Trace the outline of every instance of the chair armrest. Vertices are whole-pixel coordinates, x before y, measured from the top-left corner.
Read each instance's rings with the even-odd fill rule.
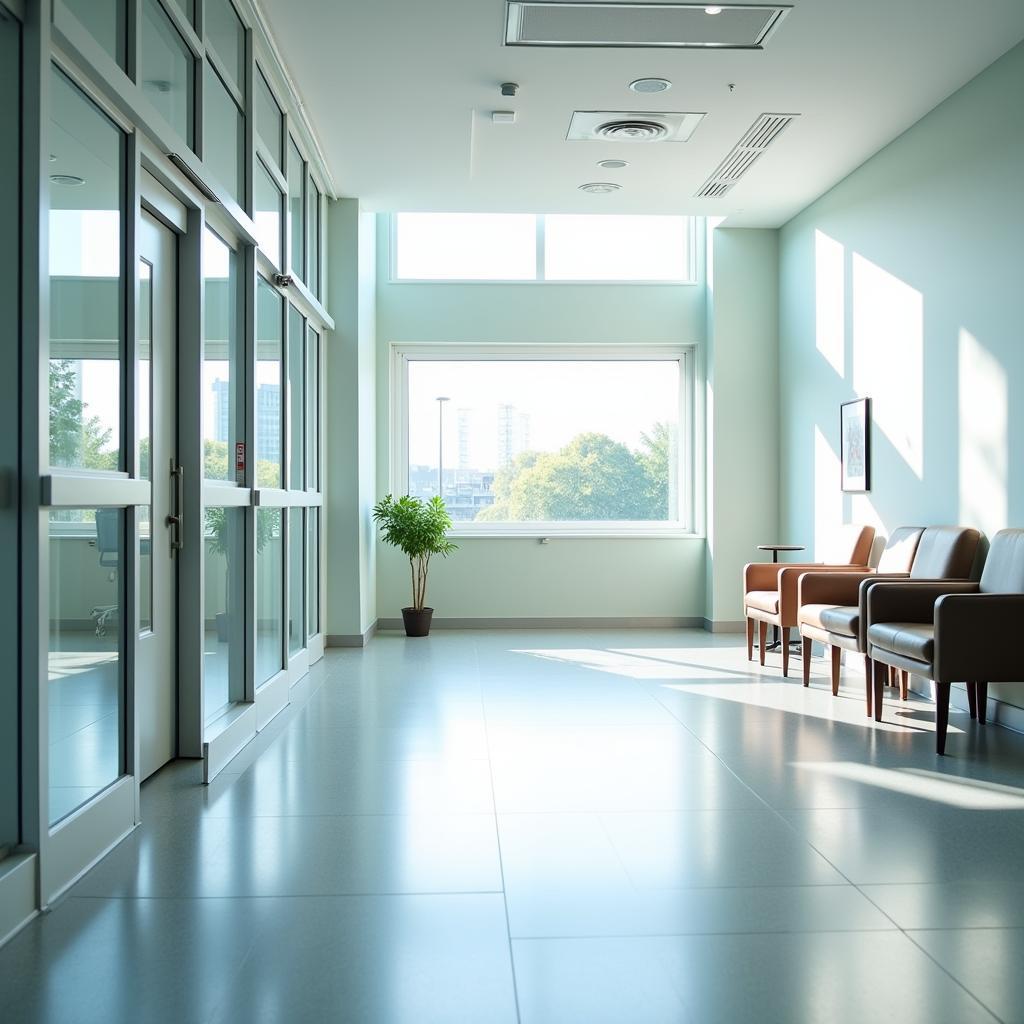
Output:
[[[840,606],[852,606],[858,604],[858,594],[860,585],[863,580],[877,578],[873,570],[861,570],[853,572],[809,572],[801,575],[798,590],[798,603],[800,607],[806,604],[828,604]]]
[[[856,603],[859,609],[859,644],[861,650],[867,651],[868,595],[873,587],[882,583],[891,582],[909,582],[909,573],[895,573],[877,574],[867,577],[860,582]]]
[[[949,594],[940,598],[935,604],[935,648],[934,663],[937,680],[942,682],[965,681],[1024,681],[1024,654],[1021,649],[1019,636],[1024,615],[1024,594],[972,593],[968,594]]]
[[[829,565],[821,563],[800,565],[789,564],[784,566],[779,574],[780,610],[781,622],[783,626],[794,626],[798,624],[799,597],[799,585],[801,580],[808,576],[821,574],[863,573],[865,569],[861,566]]]
[[[867,626],[882,622],[909,622],[932,624],[934,620],[936,600],[947,594],[969,594],[978,592],[978,583],[967,581],[914,582],[910,581],[890,582],[880,580],[868,586],[867,601]]]
[[[744,594],[751,591],[758,591],[775,590],[778,585],[778,573],[782,567],[777,564],[761,562],[745,564],[743,571],[743,584]]]

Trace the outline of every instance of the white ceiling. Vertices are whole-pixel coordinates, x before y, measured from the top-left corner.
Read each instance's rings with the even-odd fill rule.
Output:
[[[1024,37],[1023,0],[793,0],[793,8],[761,51],[539,48],[503,47],[505,0],[260,0],[264,14],[314,126],[340,195],[357,196],[373,210],[684,213],[728,216],[730,225],[778,226],[797,213]],[[644,145],[564,141],[570,117],[575,109],[707,111],[689,142]],[[695,192],[761,112],[801,114],[724,199],[697,200]],[[670,78],[673,89],[651,98],[631,93],[627,83],[645,75]],[[603,197],[579,193],[577,185],[596,180],[619,181],[623,190]],[[519,116],[513,125],[492,125],[490,111],[509,109]],[[609,157],[631,161],[625,170],[603,171],[596,162]],[[521,84],[515,100],[499,95],[504,80]]]

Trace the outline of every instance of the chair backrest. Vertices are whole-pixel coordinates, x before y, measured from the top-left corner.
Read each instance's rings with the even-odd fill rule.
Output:
[[[956,526],[933,526],[925,529],[920,541],[911,571],[911,578],[931,579],[966,579],[970,575],[980,541],[980,533],[975,529]]]
[[[879,573],[909,573],[914,562],[923,531],[922,527],[899,527],[892,531],[881,554],[877,568]]]
[[[826,564],[864,566],[868,564],[875,531],[873,527],[853,524],[847,524],[836,529],[824,539],[817,552],[818,558]]]
[[[992,539],[980,582],[980,591],[990,593],[1024,593],[1024,529],[1006,529],[998,532]]]
[[[99,508],[96,512],[97,549],[99,556],[99,564],[104,567],[115,568],[119,566],[119,555],[120,543],[119,539],[121,510],[116,508]]]

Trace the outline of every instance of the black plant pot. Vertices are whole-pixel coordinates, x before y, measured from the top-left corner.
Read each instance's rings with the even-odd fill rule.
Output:
[[[428,607],[418,610],[410,607],[401,609],[407,637],[421,637],[429,635],[433,609]]]

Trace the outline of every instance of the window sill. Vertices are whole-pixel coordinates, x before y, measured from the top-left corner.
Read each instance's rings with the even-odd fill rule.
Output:
[[[523,529],[497,526],[484,530],[470,530],[453,527],[447,535],[456,540],[492,539],[519,539],[537,541],[543,543],[571,539],[677,539],[704,540],[706,535],[682,527],[674,526],[641,528],[613,527],[605,528],[569,527],[546,529],[531,524]]]

